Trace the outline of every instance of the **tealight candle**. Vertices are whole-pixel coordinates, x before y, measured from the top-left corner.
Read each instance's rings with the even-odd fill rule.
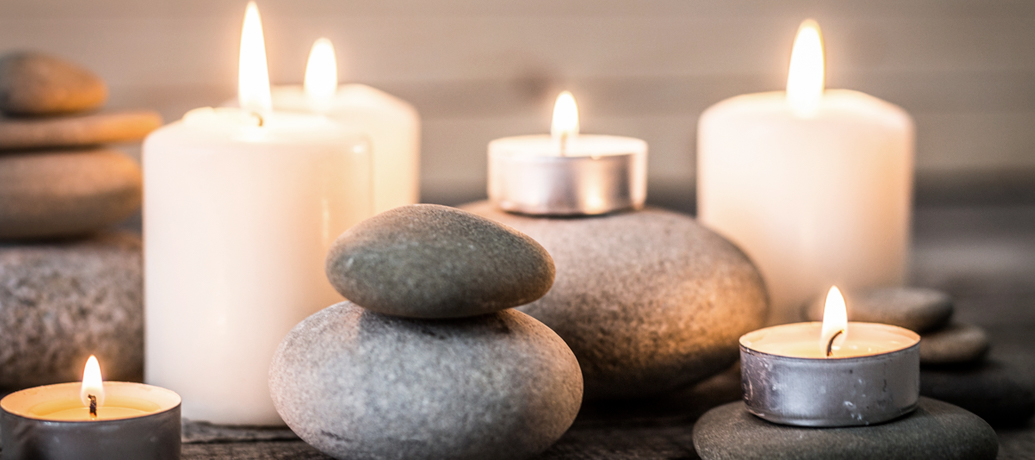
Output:
[[[102,381],[99,364],[92,355],[86,365],[82,382],[42,386],[15,392],[0,400],[0,455],[3,459],[48,458],[103,459],[127,458],[142,459],[178,459],[180,455],[180,398],[175,392],[162,388],[138,383]]]
[[[828,294],[823,322],[798,323],[770,327],[750,332],[740,338],[742,385],[746,406],[751,413],[763,419],[781,424],[824,427],[867,425],[891,420],[914,410],[919,399],[919,335],[904,328],[884,324],[848,322],[844,300],[836,286]]]
[[[534,215],[596,215],[627,209],[641,209],[646,199],[646,169],[647,145],[645,141],[627,137],[580,134],[576,102],[570,92],[562,92],[555,105],[551,135],[531,135],[510,137],[493,140],[488,147],[488,194],[490,201],[505,211]]]

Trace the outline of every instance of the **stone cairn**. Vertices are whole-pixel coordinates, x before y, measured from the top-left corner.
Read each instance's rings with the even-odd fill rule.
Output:
[[[270,389],[275,406],[287,425],[306,442],[335,458],[480,459],[527,459],[547,449],[569,428],[580,408],[584,384],[577,359],[562,339],[541,322],[510,307],[528,304],[548,293],[556,271],[550,254],[533,239],[511,228],[457,209],[434,205],[413,205],[396,208],[364,221],[338,237],[327,258],[327,276],[336,289],[349,300],[324,309],[298,324],[281,343],[270,368]]]
[[[88,355],[97,354],[107,378],[115,380],[140,380],[143,369],[141,243],[138,235],[106,230],[135,213],[141,205],[142,178],[138,162],[118,151],[106,148],[102,144],[139,141],[162,123],[159,114],[149,111],[100,111],[108,96],[107,84],[87,69],[58,58],[34,52],[15,52],[0,56],[0,185],[0,389],[14,389],[43,384],[78,380]]]
[[[990,342],[987,333],[979,326],[953,321],[954,307],[952,298],[946,293],[931,289],[907,287],[885,287],[845,293],[849,320],[890,324],[906,328],[920,334],[921,395],[951,403],[973,412],[994,425],[1008,425],[1024,423],[1035,414],[1035,384],[1023,380],[1026,373],[990,356]],[[803,318],[821,322],[825,296],[819,296],[803,306]]]

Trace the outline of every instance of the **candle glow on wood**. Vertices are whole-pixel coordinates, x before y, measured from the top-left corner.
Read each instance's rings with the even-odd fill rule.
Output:
[[[826,298],[824,312],[820,341],[821,348],[825,351],[829,348],[837,351],[845,341],[848,335],[848,326],[846,305],[843,296],[838,288],[835,286],[830,289]],[[830,342],[837,335],[836,339],[832,343]]]
[[[579,121],[577,104],[572,94],[568,91],[564,91],[557,97],[554,108],[551,129],[551,135],[555,142],[559,143],[559,149],[562,156],[566,154],[567,146],[569,139],[573,138],[579,134]]]
[[[823,98],[825,69],[822,39],[818,23],[811,18],[803,22],[799,28],[793,47],[788,75],[786,94],[787,100],[792,112],[800,117],[807,118],[814,117],[818,112]]]
[[[261,21],[257,7],[253,1],[248,3],[242,29],[239,64],[238,93],[238,102],[242,109],[265,113],[272,111],[272,102],[268,72],[268,68]]]
[[[98,361],[95,356],[91,355],[86,364],[84,370],[80,394],[80,399],[85,406],[89,407],[91,403],[90,397],[93,396],[96,400],[96,405],[99,407],[104,404],[105,396],[105,392],[103,386],[103,382]]]
[[[329,106],[332,98],[337,91],[338,85],[337,65],[335,51],[332,43],[326,38],[320,38],[314,42],[309,55],[305,72],[303,88],[306,96],[315,107],[325,109]]]

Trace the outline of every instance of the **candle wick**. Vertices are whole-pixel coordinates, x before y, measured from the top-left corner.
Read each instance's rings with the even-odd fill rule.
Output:
[[[256,111],[250,111],[251,114],[256,118],[257,118],[258,122],[257,126],[261,128],[264,124],[264,118],[261,113],[260,113]]]
[[[567,131],[561,132],[559,137],[560,145],[560,156],[566,156],[566,148],[569,136]]]
[[[836,338],[842,334],[845,330],[840,330],[833,334],[828,343],[826,349],[826,356],[831,358],[833,351],[833,344]]]
[[[92,395],[88,395],[88,399],[90,400],[89,409],[91,419],[97,419],[97,400],[96,396]]]

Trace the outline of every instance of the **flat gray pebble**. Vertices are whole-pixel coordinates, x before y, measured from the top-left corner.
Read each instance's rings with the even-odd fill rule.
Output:
[[[927,367],[921,368],[921,394],[957,405],[974,413],[996,425],[1012,425],[1023,424],[1035,415],[1035,376],[1032,369],[1026,369],[993,358],[976,365]]]
[[[143,370],[142,250],[140,237],[126,233],[103,233],[87,239],[20,245],[0,244],[0,388],[17,389],[46,384],[80,381],[87,358],[92,354],[98,356],[104,379],[141,382]]]
[[[139,165],[132,159],[118,151],[103,149],[93,149],[80,151],[54,151],[11,154],[0,154],[0,239],[34,239],[80,235],[108,227],[125,219],[139,209],[142,199],[142,177]]]
[[[985,331],[978,326],[967,324],[955,323],[941,329],[922,335],[919,349],[921,364],[932,365],[972,363],[981,360],[987,355],[990,348],[990,341]]]
[[[529,303],[543,296],[551,288],[555,273],[553,260],[543,247],[531,238],[511,228],[459,209],[437,205],[421,204],[398,207],[366,220],[348,230],[337,239],[328,253],[326,271],[330,282],[345,298],[372,311],[399,316],[425,318],[447,318],[480,315]]]
[[[93,110],[101,107],[107,99],[108,91],[105,82],[91,71],[71,62],[47,54],[23,51],[10,53],[0,57],[0,112],[10,116],[41,116],[65,114]]]
[[[951,297],[946,293],[932,289],[911,287],[885,287],[843,292],[847,306],[849,321],[884,323],[903,327],[921,333],[944,327],[949,322],[954,310]],[[826,292],[824,292],[803,306],[803,318],[812,321],[822,321]]]
[[[88,147],[111,143],[138,141],[162,125],[161,115],[153,111],[114,111],[52,118],[0,119],[0,150],[16,150]]]
[[[578,413],[582,395],[582,377],[575,357],[561,339],[546,326],[519,311],[509,310],[470,318],[427,320],[396,317],[370,312],[348,301],[320,311],[297,325],[282,342],[273,359],[270,371],[270,390],[276,408],[288,426],[307,443],[339,459],[528,459],[550,447],[569,427]]]
[[[562,218],[535,217],[504,213],[486,201],[467,205],[463,208],[510,226],[538,240],[553,257],[558,271],[553,288],[540,300],[519,308],[549,326],[567,342],[578,358],[585,378],[587,399],[650,397],[682,388],[728,368],[739,358],[739,336],[762,326],[768,306],[767,294],[760,273],[737,247],[684,214],[657,209],[590,217]]]
[[[743,402],[730,403],[711,410],[699,419],[694,427],[693,442],[698,455],[704,460],[750,460],[754,459],[815,460],[837,459],[842,460],[867,460],[871,459],[894,460],[994,460],[998,452],[998,441],[995,431],[981,418],[956,406],[928,398],[921,398],[918,409],[911,414],[884,424],[859,427],[817,429],[778,425],[764,421],[748,413]]]

